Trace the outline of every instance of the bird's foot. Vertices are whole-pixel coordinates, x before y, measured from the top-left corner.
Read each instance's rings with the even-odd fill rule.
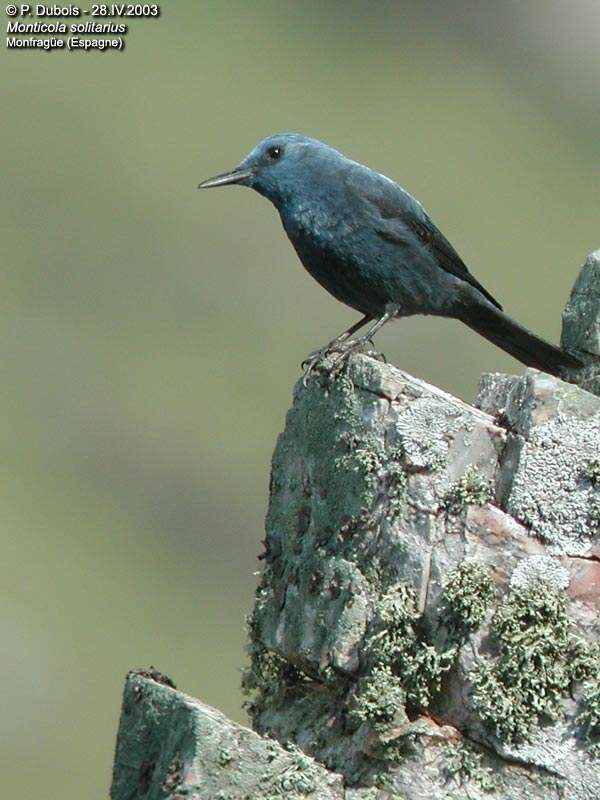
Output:
[[[374,345],[373,340],[366,335],[360,338],[348,340],[339,351],[335,358],[333,359],[330,374],[333,376],[337,375],[350,355],[356,352],[361,352],[365,355],[372,358],[387,363],[384,355],[378,351],[373,349]]]
[[[325,346],[317,350],[310,353],[303,361],[301,366],[304,371],[302,381],[304,386],[308,386],[308,380],[318,364],[333,353],[339,353],[343,351],[345,344],[343,339],[339,338],[330,342]]]
[[[302,381],[304,386],[307,386],[310,377],[316,366],[326,358],[335,354],[328,371],[330,378],[335,378],[342,371],[347,359],[352,353],[359,352],[386,363],[385,355],[369,347],[373,345],[372,339],[365,337],[359,338],[343,340],[338,338],[319,350],[313,352],[303,361],[301,366],[304,370]]]
[[[375,345],[372,339],[365,339],[365,344],[367,343],[372,345],[373,349],[364,350],[364,354],[369,357],[379,361],[387,364],[387,360],[385,354],[375,349]]]

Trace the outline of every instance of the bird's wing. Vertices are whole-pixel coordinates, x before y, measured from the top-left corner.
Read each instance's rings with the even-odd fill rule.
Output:
[[[494,305],[502,311],[502,307],[493,297],[474,277],[452,245],[433,223],[421,205],[411,195],[390,179],[370,171],[369,176],[353,174],[348,176],[347,186],[354,194],[358,193],[370,207],[370,220],[379,236],[394,243],[406,245],[411,236],[415,236],[432,254],[441,268],[472,285]]]

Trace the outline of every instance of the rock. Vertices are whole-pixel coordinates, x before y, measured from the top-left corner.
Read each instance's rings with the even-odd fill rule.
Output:
[[[563,314],[561,346],[579,356],[588,366],[583,373],[574,376],[575,383],[600,396],[600,250],[589,255],[581,270]]]
[[[352,357],[336,378],[323,373],[296,387],[293,404],[273,456],[263,570],[249,626],[249,664],[242,680],[255,733],[226,720],[220,713],[179,692],[157,671],[130,674],[126,684],[114,772],[112,799],[181,797],[214,800],[301,798],[477,800],[495,795],[503,800],[600,800],[600,403],[597,367],[600,353],[600,255],[587,260],[564,315],[563,344],[586,361],[586,367],[566,382],[530,369],[523,376],[485,375],[474,407],[390,366],[361,355]]]
[[[267,526],[265,566],[250,627],[251,664],[245,680],[255,727],[262,734],[293,742],[355,786],[376,785],[406,797],[446,796],[446,747],[455,741],[502,790],[502,797],[520,797],[526,785],[530,797],[573,797],[600,798],[600,777],[591,753],[594,745],[581,722],[584,687],[598,680],[600,657],[595,621],[600,597],[595,558],[599,533],[588,523],[600,494],[594,464],[600,449],[600,399],[572,385],[530,369],[523,377],[485,376],[476,409],[382,363],[358,355],[335,381],[299,385],[274,455]],[[476,797],[482,786],[473,778],[468,790]],[[574,678],[575,663],[584,671]]]
[[[337,800],[346,797],[341,776],[332,774],[309,757],[293,747],[286,749],[271,739],[264,739],[248,729],[230,722],[223,714],[193,698],[141,674],[131,672],[126,680],[117,744],[111,794],[112,800],[131,800],[135,798],[184,800],[274,800],[278,798],[294,800]]]
[[[523,378],[489,375],[483,376],[478,403],[480,408],[499,415],[504,420],[508,430],[507,445],[503,455],[498,486],[498,500],[506,510],[547,543],[551,553],[575,556],[600,555],[600,516],[597,511],[600,498],[593,471],[600,455],[600,398],[550,376],[529,369]]]

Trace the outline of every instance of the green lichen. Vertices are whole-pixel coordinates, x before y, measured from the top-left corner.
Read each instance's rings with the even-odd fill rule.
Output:
[[[390,666],[375,666],[368,676],[361,681],[361,686],[356,698],[355,706],[351,711],[350,718],[360,723],[365,722],[371,723],[376,728],[386,725],[403,714],[406,701],[406,693],[399,678],[393,674]]]
[[[221,766],[227,766],[232,761],[234,756],[230,750],[226,747],[222,747],[219,752],[217,758],[217,763]]]
[[[600,679],[600,642],[589,642],[578,637],[572,637],[569,643],[569,647],[567,659],[569,664],[570,675],[572,683],[577,684],[581,684],[593,679]]]
[[[589,463],[587,467],[586,473],[587,477],[593,486],[600,487],[600,458],[593,458]]]
[[[564,592],[556,584],[539,580],[529,586],[514,587],[507,598],[498,609],[492,621],[492,631],[500,645],[500,653],[497,659],[482,658],[471,674],[474,704],[479,714],[499,739],[510,744],[530,740],[540,723],[557,721],[563,715],[563,698],[579,684],[584,686],[578,719],[591,752],[600,754],[600,644],[588,642],[570,634]]]
[[[269,540],[269,546],[280,548],[283,557],[296,556],[309,538],[308,531],[331,531],[332,536],[345,524],[356,523],[373,502],[377,483],[376,460],[367,454],[371,451],[377,455],[379,446],[376,438],[362,418],[362,400],[347,377],[341,374],[325,391],[315,380],[297,396],[294,410],[289,414],[285,432],[279,438],[273,461],[267,530],[282,532]],[[349,459],[355,446],[362,451],[356,464]],[[302,442],[302,457],[298,458],[298,442]]]
[[[442,505],[448,513],[458,515],[469,505],[483,506],[494,498],[493,484],[491,480],[480,475],[474,465],[470,465],[460,479],[450,487],[445,496]]]
[[[444,772],[447,780],[461,787],[465,784],[474,784],[485,792],[494,792],[501,787],[501,778],[492,769],[483,765],[482,753],[469,743],[462,741],[444,746]]]
[[[352,517],[346,524],[368,523],[374,506],[383,471],[384,455],[382,443],[376,436],[368,435],[360,438],[352,434],[346,433],[339,438],[347,452],[334,459],[334,471],[344,479],[347,487],[356,498],[360,508],[359,514]]]
[[[282,797],[289,797],[291,793],[306,795],[313,793],[318,788],[322,775],[315,761],[290,742],[284,746],[293,756],[293,762],[276,778],[276,788],[283,792]]]
[[[597,672],[595,680],[586,686],[581,701],[581,709],[577,719],[579,723],[583,726],[584,736],[587,741],[589,753],[595,758],[600,758],[600,679]]]
[[[404,466],[404,452],[402,448],[394,448],[388,454],[386,475],[384,479],[386,492],[388,503],[387,517],[392,521],[400,515],[404,507],[404,497],[407,484],[407,478]]]
[[[378,603],[366,641],[367,676],[377,670],[388,670],[398,680],[394,687],[401,687],[405,694],[407,707],[412,710],[427,708],[433,696],[439,691],[443,674],[451,666],[455,653],[454,649],[441,653],[428,643],[422,630],[422,621],[417,606],[414,590],[406,584],[398,584],[385,594]]]
[[[347,453],[337,458],[334,463],[337,469],[349,470],[367,476],[376,476],[382,469],[383,452],[380,441],[375,436],[369,436],[362,439],[352,435],[341,435],[340,439],[348,449]]]
[[[444,588],[442,602],[442,614],[444,622],[452,634],[461,638],[481,624],[494,598],[495,591],[490,569],[474,561],[465,560],[451,573]]]
[[[578,638],[571,643],[569,658],[572,682],[583,684],[583,690],[580,701],[580,709],[577,719],[583,730],[583,736],[587,743],[589,753],[596,758],[600,758],[600,643],[596,642],[591,643]]]
[[[589,525],[592,535],[600,534],[600,497],[594,497],[590,503],[589,518]]]
[[[373,524],[380,515],[395,517],[401,509],[406,481],[403,465],[403,454],[396,441],[388,441],[383,426],[376,432],[370,416],[377,403],[373,396],[355,387],[347,375],[343,372],[323,387],[314,379],[296,398],[294,410],[288,416],[286,430],[279,439],[273,462],[267,530],[284,532],[279,537],[284,556],[291,550],[294,555],[308,539],[307,532],[328,533],[328,539],[333,540],[338,532],[347,535]],[[298,454],[299,442],[303,444]]]
[[[246,698],[243,705],[252,719],[256,719],[269,704],[271,700],[287,690],[293,689],[306,680],[306,676],[296,667],[277,654],[251,640],[248,649],[251,664],[242,671],[242,691]]]
[[[500,645],[500,655],[495,659],[481,658],[470,675],[473,685],[473,701],[478,714],[500,740],[510,743],[529,740],[539,723],[558,720],[562,712],[562,699],[572,683],[572,674],[568,659],[568,620],[564,593],[553,584],[538,581],[529,587],[514,587],[493,616],[491,631]]]
[[[340,441],[348,451],[335,459],[334,468],[354,483],[354,493],[361,501],[361,514],[356,522],[364,523],[369,521],[379,496],[387,499],[387,518],[394,519],[399,515],[403,507],[403,499],[407,481],[403,463],[403,452],[401,448],[386,448],[385,442],[380,438],[371,434],[359,436],[345,431],[340,437]]]

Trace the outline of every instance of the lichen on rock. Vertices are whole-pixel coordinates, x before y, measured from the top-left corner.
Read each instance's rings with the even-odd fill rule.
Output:
[[[563,597],[553,586],[540,583],[527,589],[514,588],[499,607],[492,622],[492,630],[500,644],[501,652],[497,659],[482,658],[472,673],[474,705],[482,719],[488,724],[499,739],[510,743],[529,739],[542,721],[555,721],[559,718],[562,698],[570,684],[568,669],[565,663],[568,624]]]
[[[568,376],[572,384],[530,369],[521,376],[485,375],[476,408],[384,363],[352,354],[336,374],[327,374],[328,361],[306,387],[300,381],[273,457],[263,567],[249,626],[249,664],[242,679],[256,735],[161,682],[157,671],[127,677],[112,793],[113,798],[198,796],[210,800],[306,800],[388,800],[391,796],[413,800],[481,800],[493,793],[505,800],[600,800],[600,648],[598,623],[600,564],[600,252],[585,264],[564,316],[563,343],[586,361],[586,368]]]
[[[576,637],[571,631],[566,596],[558,581],[538,579],[526,584],[519,580],[512,586],[507,596],[498,607],[492,620],[491,631],[501,647],[496,658],[481,657],[470,675],[473,685],[473,703],[481,718],[501,741],[510,744],[530,741],[539,731],[541,726],[557,722],[564,714],[564,701],[574,686],[600,674],[599,646]],[[595,736],[594,714],[581,711],[581,717]],[[588,686],[588,696],[595,694]]]
[[[453,635],[462,636],[478,627],[482,622],[491,605],[495,595],[495,587],[490,569],[474,560],[463,560],[449,575],[443,590],[443,597],[441,609],[443,621]]]
[[[502,781],[500,775],[489,766],[485,764],[482,752],[471,743],[463,739],[456,742],[448,743],[444,749],[444,770],[448,778],[449,783],[460,789],[465,785],[471,784],[487,793],[494,793],[502,787]],[[460,794],[452,792],[451,798],[458,800]]]
[[[455,654],[452,648],[444,652],[438,652],[434,646],[428,642],[422,624],[422,619],[417,607],[414,590],[406,584],[400,584],[388,591],[379,601],[365,640],[365,658],[368,671],[389,670],[403,690],[408,708],[413,714],[428,707],[433,696],[439,691],[443,673],[449,669]]]
[[[448,489],[443,501],[443,506],[450,514],[459,514],[470,505],[482,506],[491,501],[493,497],[493,485],[491,480],[479,474],[477,470],[473,465],[469,465],[463,476]]]
[[[420,725],[429,713],[452,729],[469,730],[498,757],[495,771],[512,780],[503,756],[511,746],[525,765],[529,761],[525,746],[531,733],[563,717],[575,726],[570,691],[583,692],[574,676],[573,632],[565,597],[570,572],[539,538],[502,509],[523,497],[504,473],[531,468],[540,428],[575,406],[572,386],[555,409],[548,400],[558,384],[545,376],[505,380],[493,390],[497,408],[504,392],[502,428],[491,415],[491,398],[483,413],[382,364],[357,355],[336,378],[299,388],[274,456],[264,567],[251,628],[252,642],[269,653],[266,671],[259,658],[253,709],[256,730],[296,744],[334,770],[342,772],[351,786],[384,785],[400,790],[414,754],[433,745]],[[576,489],[580,503],[596,492],[590,465],[588,440],[572,469],[577,469]],[[596,414],[595,398],[576,412],[579,433]],[[552,512],[549,499],[537,509],[548,520]],[[571,429],[560,424],[557,441]],[[522,449],[515,463],[513,441]],[[532,764],[538,752],[530,742]]]

